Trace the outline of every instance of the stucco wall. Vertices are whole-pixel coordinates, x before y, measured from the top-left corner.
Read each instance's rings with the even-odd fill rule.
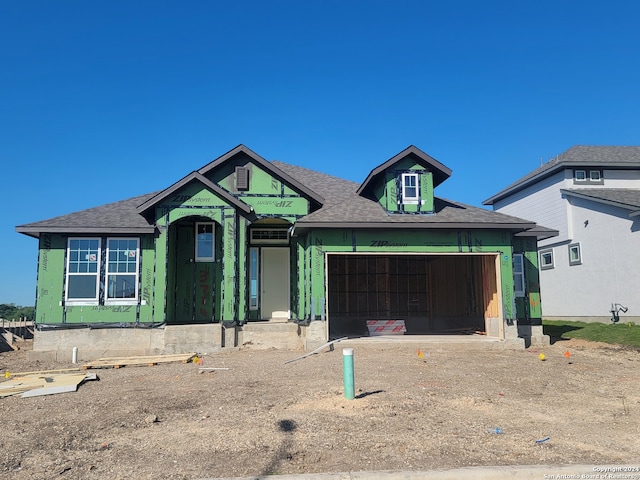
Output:
[[[544,318],[557,317],[600,317],[606,321],[609,316],[609,306],[614,302],[627,306],[630,310],[621,317],[640,317],[640,301],[637,288],[640,283],[640,251],[638,247],[640,220],[629,219],[627,210],[582,199],[569,197],[567,201],[570,209],[571,229],[573,236],[570,241],[554,246],[554,269],[541,271],[541,290]],[[580,242],[582,261],[580,265],[569,266],[568,244]]]
[[[567,222],[565,202],[559,190],[563,188],[568,188],[565,177],[565,172],[561,171],[505,199],[499,201],[494,204],[494,210],[531,221],[535,222],[542,226],[558,230],[560,236],[547,240],[539,241],[539,247],[567,239]]]

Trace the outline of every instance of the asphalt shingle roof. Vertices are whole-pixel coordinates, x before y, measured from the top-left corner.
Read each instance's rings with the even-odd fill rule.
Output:
[[[275,161],[276,166],[292,177],[298,178],[326,199],[323,208],[308,215],[297,222],[300,226],[307,224],[335,224],[357,224],[361,223],[374,224],[379,228],[381,223],[396,226],[400,224],[416,226],[429,224],[435,227],[446,224],[468,224],[468,228],[478,228],[491,225],[517,228],[526,225],[533,227],[535,223],[523,219],[460,203],[438,198],[435,199],[435,214],[389,214],[376,202],[356,194],[359,184],[301,167]]]
[[[387,227],[478,228],[505,228],[518,230],[536,227],[537,230],[548,231],[552,236],[554,231],[538,227],[532,222],[508,215],[439,198],[435,198],[435,214],[389,214],[375,201],[365,198],[357,193],[359,184],[327,174],[278,161],[272,161],[273,165],[314,192],[323,197],[324,201],[323,207],[301,219],[296,223],[301,226],[313,226],[338,227],[342,226],[382,228]],[[37,237],[42,232],[77,233],[142,233],[154,231],[154,226],[142,215],[138,213],[138,207],[153,198],[158,192],[147,194],[41,221],[22,225],[15,228],[18,232]]]
[[[621,208],[627,208],[631,210],[636,210],[640,209],[640,189],[608,188],[582,188],[578,189],[566,189],[560,190],[563,192],[593,199],[597,201],[605,201],[605,202],[618,204]]]
[[[40,233],[47,232],[60,232],[77,233],[81,232],[92,233],[138,233],[154,232],[154,227],[143,216],[137,213],[137,207],[158,193],[154,192],[149,194],[141,195],[124,200],[40,221],[22,225],[15,227],[18,232],[36,236]]]
[[[591,167],[610,168],[614,167],[631,168],[640,168],[640,146],[574,146],[547,163],[534,170],[508,186],[483,202],[484,205],[489,205],[530,185],[564,168]]]

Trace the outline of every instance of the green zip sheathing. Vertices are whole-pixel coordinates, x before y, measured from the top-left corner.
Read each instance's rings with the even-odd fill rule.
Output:
[[[541,325],[541,302],[539,281],[538,258],[535,238],[529,237],[514,237],[514,253],[522,253],[524,257],[525,288],[524,297],[516,297],[515,301],[517,316],[521,324]]]
[[[326,274],[325,267],[325,257],[327,253],[338,253],[343,252],[383,254],[387,253],[408,254],[485,254],[499,255],[500,265],[501,292],[503,297],[503,310],[505,318],[516,318],[513,308],[513,283],[511,235],[507,232],[483,231],[475,230],[441,231],[385,230],[314,230],[307,233],[305,257],[309,268],[303,272],[305,278],[303,291],[306,298],[298,300],[309,313],[308,319],[317,319],[324,315]]]
[[[395,164],[392,170],[388,170],[377,183],[373,190],[377,200],[386,211],[393,213],[434,213],[434,198],[433,175],[430,171],[410,159],[405,159]],[[403,203],[401,196],[402,188],[402,173],[418,174],[419,196],[418,200],[415,204]]]
[[[43,234],[40,239],[38,270],[38,289],[36,303],[36,323],[42,325],[112,325],[131,326],[139,324],[149,325],[159,321],[154,318],[154,284],[155,258],[154,239],[152,235],[136,236],[140,241],[139,271],[138,282],[139,287],[137,303],[126,302],[106,304],[102,300],[93,305],[81,305],[71,302],[66,302],[64,297],[66,266],[66,252],[68,236],[52,234]],[[111,236],[97,236],[91,238],[101,238],[102,262],[106,261],[104,254],[108,238],[118,238]],[[100,270],[104,272],[103,265]]]
[[[65,252],[67,244],[66,237],[50,234],[42,234],[39,239],[39,252],[36,307],[36,323],[43,324],[57,324],[62,323],[63,309],[60,304],[63,298]]]

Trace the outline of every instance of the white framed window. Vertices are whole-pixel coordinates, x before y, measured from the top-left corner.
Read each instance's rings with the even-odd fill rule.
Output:
[[[524,263],[524,255],[520,253],[513,255],[513,269],[514,287],[514,291],[515,297],[525,297],[525,286]]]
[[[404,173],[401,175],[402,191],[402,203],[407,204],[417,204],[419,200],[419,175],[416,173]]]
[[[214,249],[214,223],[211,222],[203,223],[198,222],[195,227],[196,228],[195,243],[195,262],[210,262],[215,260]]]
[[[586,170],[575,170],[574,175],[574,177],[575,181],[582,182],[583,182],[587,181],[587,177]]]
[[[554,258],[553,249],[546,249],[540,251],[540,267],[542,270],[554,268]]]
[[[590,170],[589,173],[589,180],[593,182],[597,182],[601,181],[602,178],[601,173],[599,170]]]
[[[100,261],[101,263],[101,242],[100,238],[68,238],[67,255],[66,301],[76,304],[97,304],[99,299]]]
[[[568,244],[569,265],[573,266],[574,265],[581,265],[581,250],[580,243],[574,243],[569,245]]]
[[[138,294],[139,251],[139,239],[135,238],[107,238],[106,259],[105,303],[122,303],[122,301],[132,301],[137,302]]]

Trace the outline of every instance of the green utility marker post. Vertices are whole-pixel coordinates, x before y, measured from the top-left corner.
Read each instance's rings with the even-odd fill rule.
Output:
[[[354,363],[353,354],[354,350],[351,348],[343,348],[343,362],[344,384],[344,394],[345,398],[350,400],[355,398],[354,379]]]

